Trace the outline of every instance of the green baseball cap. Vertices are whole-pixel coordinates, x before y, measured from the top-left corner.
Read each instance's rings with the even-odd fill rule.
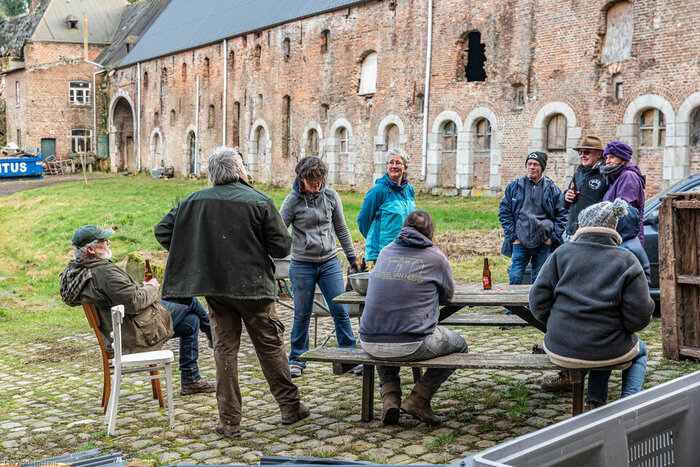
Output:
[[[109,229],[101,229],[95,225],[83,225],[77,229],[72,238],[72,245],[80,248],[96,240],[107,238],[113,234],[113,230]]]

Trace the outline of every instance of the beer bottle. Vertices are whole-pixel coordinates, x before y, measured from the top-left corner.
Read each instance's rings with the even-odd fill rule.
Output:
[[[147,258],[145,261],[145,282],[147,282],[153,279],[153,273],[151,267],[150,262]]]
[[[488,258],[484,256],[484,264],[482,277],[483,287],[484,290],[491,290],[492,288],[492,283],[491,274],[488,262]]]

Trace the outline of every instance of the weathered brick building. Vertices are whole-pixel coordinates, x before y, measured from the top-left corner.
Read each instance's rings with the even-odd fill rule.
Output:
[[[257,179],[281,183],[290,180],[297,157],[318,152],[329,164],[332,184],[366,187],[383,171],[383,154],[388,146],[399,145],[410,154],[410,178],[419,185],[455,193],[494,193],[524,171],[524,157],[529,150],[545,150],[551,156],[547,171],[561,186],[579,162],[573,147],[583,134],[594,133],[606,140],[621,139],[634,147],[638,164],[648,176],[648,194],[700,168],[698,139],[700,98],[700,60],[694,45],[700,42],[698,1],[670,0],[638,1],[570,0],[544,4],[530,0],[491,1],[433,0],[432,30],[429,35],[430,0],[316,1],[317,12],[294,13],[300,2],[280,1],[238,6],[226,2],[173,0],[116,70],[111,80],[110,133],[121,132],[121,125],[135,125],[137,161],[143,169],[168,164],[184,174],[206,171],[206,157],[217,144],[240,145]],[[113,167],[124,165],[116,145],[111,145]],[[431,42],[429,93],[426,87],[427,44]],[[265,11],[260,22],[250,8]],[[211,17],[228,18],[227,27]],[[427,100],[428,114],[424,123],[423,103]]]
[[[40,147],[44,156],[95,151],[95,131],[102,108],[94,99],[95,76],[103,69],[93,61],[105,46],[109,45],[126,5],[126,0],[82,0],[71,2],[52,0],[35,0],[27,14],[7,20],[0,27],[3,89],[2,93],[6,106],[7,140],[22,146]],[[84,44],[84,19],[88,19],[87,48]]]

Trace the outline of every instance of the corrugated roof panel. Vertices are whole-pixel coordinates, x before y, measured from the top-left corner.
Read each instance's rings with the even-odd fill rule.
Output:
[[[198,0],[172,0],[169,5],[146,32],[138,43],[119,66],[126,66],[154,58],[193,48],[268,27],[317,14],[367,2],[368,0]]]
[[[59,42],[82,43],[83,39],[83,19],[88,18],[88,42],[92,44],[110,44],[119,23],[124,9],[128,4],[126,0],[53,0],[49,5],[30,40],[37,42]],[[78,20],[78,29],[72,29],[67,27],[65,19],[71,15]]]

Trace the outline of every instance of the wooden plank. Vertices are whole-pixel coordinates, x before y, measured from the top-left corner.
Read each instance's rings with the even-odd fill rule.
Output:
[[[700,285],[700,275],[690,275],[684,274],[682,275],[678,275],[676,278],[677,283],[681,284],[696,285]]]
[[[528,323],[519,317],[512,315],[502,314],[468,313],[463,312],[461,313],[457,313],[442,321],[438,324],[444,325],[461,326],[528,326]]]
[[[363,384],[362,389],[361,412],[361,420],[367,422],[371,421],[373,417],[374,388],[375,376],[375,367],[372,365],[365,365],[363,369]]]
[[[663,356],[668,359],[679,360],[679,347],[678,324],[676,293],[676,281],[675,258],[672,197],[662,198],[659,210],[659,228],[658,235],[659,257],[659,279],[662,327],[662,340]]]
[[[692,210],[696,209],[700,209],[700,201],[694,200],[674,200],[673,203],[673,207],[677,209],[688,209]]]
[[[679,353],[684,356],[693,358],[700,359],[700,348],[690,347],[681,346],[679,349]]]

